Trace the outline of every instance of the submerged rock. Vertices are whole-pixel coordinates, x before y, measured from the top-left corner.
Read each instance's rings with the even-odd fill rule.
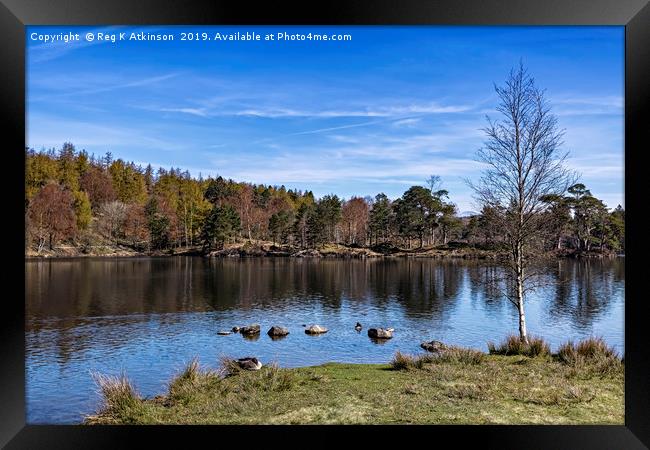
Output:
[[[254,324],[240,328],[240,333],[244,335],[252,335],[259,334],[260,332],[260,325],[258,324]]]
[[[430,352],[438,353],[446,349],[446,345],[439,341],[433,340],[429,342],[425,342],[421,343],[421,347],[426,350]]]
[[[262,363],[255,357],[247,357],[245,358],[241,358],[237,360],[237,363],[239,367],[245,370],[257,370],[261,369],[262,365]]]
[[[232,334],[232,331],[218,331],[217,334],[220,335],[228,335]]]
[[[375,328],[370,328],[368,331],[368,336],[372,338],[379,339],[389,339],[393,337],[392,334],[393,329]]]
[[[285,336],[289,334],[289,333],[288,329],[283,327],[277,326],[273,326],[268,330],[267,334],[270,336],[275,337]]]
[[[305,333],[308,334],[320,334],[325,333],[329,330],[328,329],[319,325],[311,325],[311,326],[305,329]]]
[[[362,326],[358,321],[355,326],[355,330],[357,331],[361,331],[362,327]]]

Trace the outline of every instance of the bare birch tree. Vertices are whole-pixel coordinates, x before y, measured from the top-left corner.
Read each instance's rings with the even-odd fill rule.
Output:
[[[557,120],[544,97],[544,91],[537,88],[532,78],[520,62],[519,68],[511,70],[504,86],[494,86],[500,102],[496,108],[502,120],[493,121],[488,117],[488,126],[482,130],[488,135],[484,145],[477,153],[477,160],[486,165],[478,184],[469,183],[482,206],[492,208],[509,249],[508,263],[504,270],[505,296],[519,311],[519,334],[522,342],[528,343],[524,305],[526,294],[536,287],[535,278],[540,274],[535,263],[542,251],[541,244],[546,226],[542,212],[549,206],[542,199],[549,195],[563,195],[576,178],[575,174],[564,166],[568,153],[561,150],[563,131],[558,129]]]

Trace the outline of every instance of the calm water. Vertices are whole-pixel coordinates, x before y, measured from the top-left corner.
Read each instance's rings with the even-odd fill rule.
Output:
[[[481,280],[490,268],[486,263],[421,259],[347,260],[272,258],[209,260],[196,257],[173,257],[165,258],[83,259],[26,261],[27,423],[79,423],[84,415],[96,411],[99,399],[89,371],[115,375],[124,369],[142,395],[151,396],[165,392],[167,381],[195,355],[203,365],[216,368],[219,355],[259,357],[265,364],[274,361],[285,367],[314,365],[330,361],[388,363],[395,351],[420,352],[421,341],[435,339],[485,350],[487,340],[497,341],[517,329],[517,310],[506,300],[500,299]],[[544,336],[554,349],[565,340],[600,335],[622,353],[624,349],[624,259],[553,262],[543,286],[530,297],[527,307],[529,333]],[[258,322],[263,330],[258,339],[250,340],[240,335],[218,336],[216,331]],[[394,338],[382,344],[371,341],[366,334],[367,327],[395,327]],[[288,326],[290,335],[274,342],[265,333],[273,325]],[[321,336],[306,336],[302,323],[324,325],[331,331]],[[358,320],[365,327],[360,334],[352,328]]]

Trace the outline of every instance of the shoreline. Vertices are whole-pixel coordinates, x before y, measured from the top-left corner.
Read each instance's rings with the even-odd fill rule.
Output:
[[[86,415],[83,424],[91,425],[122,424],[337,424],[390,423],[451,424],[622,424],[624,420],[624,362],[603,345],[590,352],[581,349],[587,341],[553,355],[542,346],[529,353],[502,354],[503,347],[486,353],[467,348],[451,346],[437,353],[405,354],[397,352],[389,363],[369,364],[330,362],[315,366],[285,368],[266,362],[259,370],[244,370],[228,357],[222,357],[219,370],[203,367],[196,358],[170,377],[166,392],[143,399],[125,373],[118,377],[93,375],[102,393],[103,406],[96,413]],[[534,389],[530,385],[531,377],[535,378]]]
[[[459,246],[441,245],[429,247],[410,249],[404,249],[396,247],[378,246],[371,247],[347,246],[340,244],[328,244],[321,247],[304,249],[286,246],[276,246],[270,243],[258,244],[245,243],[230,246],[221,250],[217,250],[206,253],[202,251],[200,247],[187,247],[170,251],[139,252],[124,246],[105,246],[106,252],[88,252],[80,247],[66,247],[38,254],[31,249],[25,252],[25,260],[84,258],[132,258],[189,256],[211,258],[243,258],[266,257],[302,258],[353,259],[410,258],[490,260],[498,261],[508,258],[507,252],[466,246]],[[626,257],[622,254],[593,252],[582,253],[566,251],[550,251],[543,256],[556,259],[607,258]]]

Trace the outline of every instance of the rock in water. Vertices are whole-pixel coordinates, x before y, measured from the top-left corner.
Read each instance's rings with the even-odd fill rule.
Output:
[[[232,332],[236,333],[240,331],[240,327],[236,326],[232,328]]]
[[[323,327],[319,325],[311,325],[311,326],[305,329],[305,333],[308,334],[320,334],[328,332],[327,328]]]
[[[239,332],[244,335],[252,335],[259,334],[260,332],[260,325],[258,324],[253,324],[251,325],[242,327]]]
[[[273,326],[268,330],[267,334],[270,336],[274,337],[285,336],[289,334],[289,333],[288,329],[283,327],[277,326]]]
[[[229,335],[233,332],[229,331],[218,331],[217,334],[220,335]]]
[[[446,349],[446,345],[439,341],[433,340],[429,342],[425,342],[421,343],[421,347],[426,350],[430,352],[438,353]]]
[[[238,363],[239,367],[245,370],[259,370],[262,366],[262,364],[257,358],[253,357],[248,357],[244,358],[241,358],[237,360],[237,365]]]
[[[372,338],[379,339],[389,339],[393,337],[392,332],[387,329],[379,328],[372,328],[368,329],[368,336]]]

